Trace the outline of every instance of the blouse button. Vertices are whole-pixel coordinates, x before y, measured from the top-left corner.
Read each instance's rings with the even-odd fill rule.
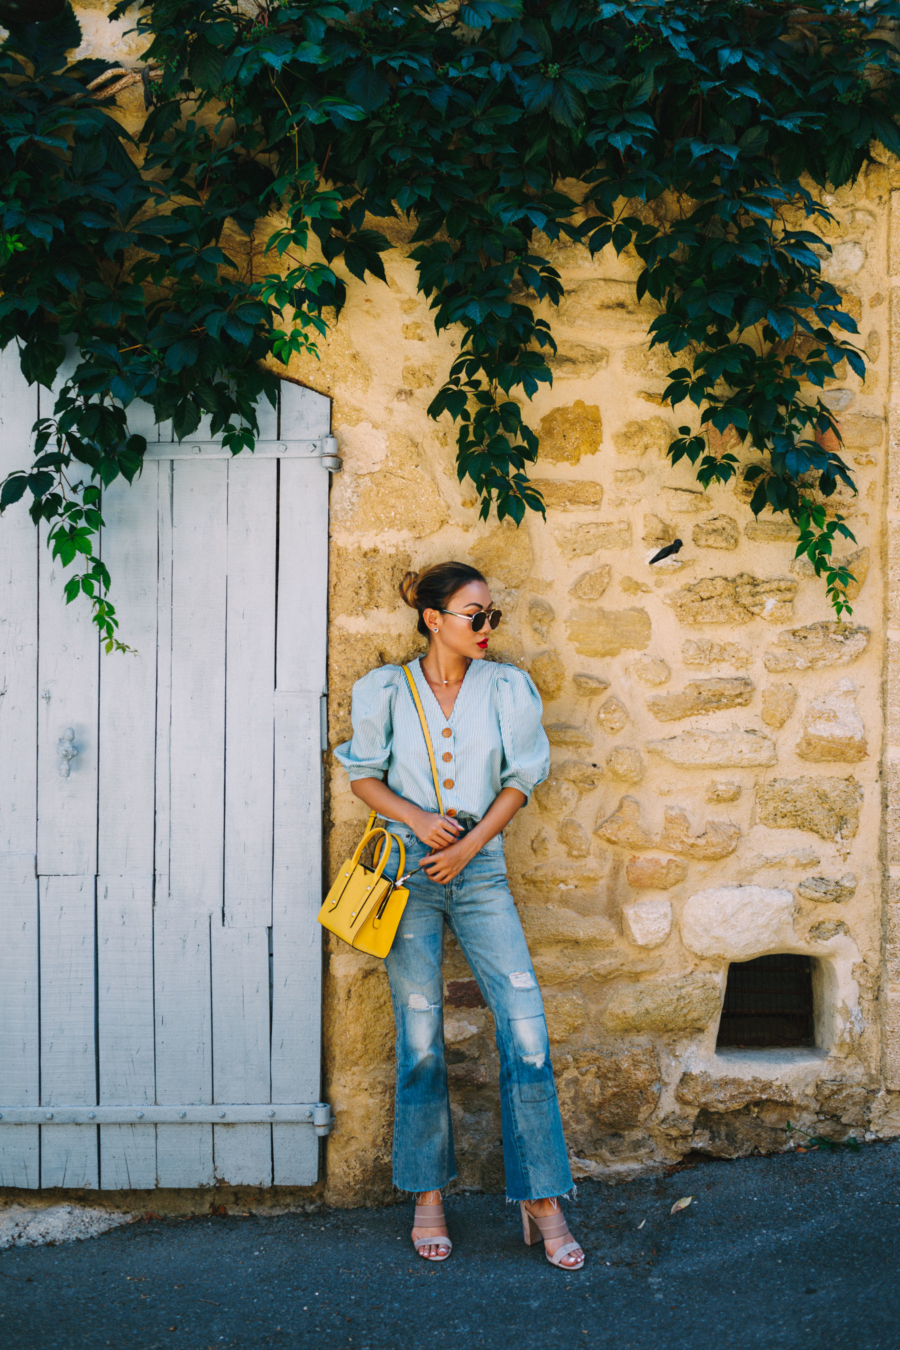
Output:
[[[443,753],[442,758],[443,762],[449,762],[453,759],[452,753],[448,751]]]
[[[449,817],[455,817],[457,814],[457,810],[454,808],[450,808],[444,813]]]
[[[443,783],[444,788],[448,790],[454,788],[454,780],[450,779],[446,779]]]
[[[442,732],[443,737],[448,738],[452,735],[452,731],[450,727],[445,727]]]

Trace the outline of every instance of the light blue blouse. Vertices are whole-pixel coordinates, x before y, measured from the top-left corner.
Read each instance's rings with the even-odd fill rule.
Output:
[[[449,719],[445,717],[416,660],[409,663],[424,710],[438,767],[444,810],[463,811],[481,819],[503,787],[515,787],[527,797],[548,776],[550,764],[549,743],[541,722],[542,700],[528,674],[509,664],[473,660],[467,671]],[[351,781],[368,777],[384,778],[393,792],[427,810],[438,810],[430,765],[418,714],[401,665],[386,665],[370,672],[354,684],[351,715],[354,737],[334,750],[338,760],[348,771]]]

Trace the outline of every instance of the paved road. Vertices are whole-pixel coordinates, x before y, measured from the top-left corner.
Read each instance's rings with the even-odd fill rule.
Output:
[[[564,1275],[522,1244],[517,1211],[495,1195],[452,1198],[453,1257],[439,1268],[414,1257],[405,1237],[406,1207],[259,1217],[198,1218],[141,1222],[89,1241],[0,1253],[0,1345],[9,1350],[201,1350],[314,1347],[318,1350],[568,1350],[583,1345],[629,1350],[769,1350],[799,1346],[827,1350],[897,1350],[900,1346],[900,1142],[869,1145],[856,1154],[843,1151],[698,1164],[663,1178],[648,1178],[618,1186],[583,1184],[570,1210],[572,1225],[592,1255],[583,1273]],[[691,1206],[671,1217],[672,1203],[693,1194]]]

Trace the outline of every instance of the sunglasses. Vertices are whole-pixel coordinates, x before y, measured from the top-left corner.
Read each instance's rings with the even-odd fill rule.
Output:
[[[442,613],[468,620],[471,625],[473,633],[480,632],[488,622],[492,631],[497,628],[502,617],[502,612],[497,609],[488,611],[482,610],[473,615],[466,615],[444,609]]]

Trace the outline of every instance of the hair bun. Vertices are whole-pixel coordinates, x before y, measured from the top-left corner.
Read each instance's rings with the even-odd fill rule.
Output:
[[[399,585],[399,593],[407,605],[415,609],[417,608],[416,595],[419,578],[419,572],[407,571]]]

